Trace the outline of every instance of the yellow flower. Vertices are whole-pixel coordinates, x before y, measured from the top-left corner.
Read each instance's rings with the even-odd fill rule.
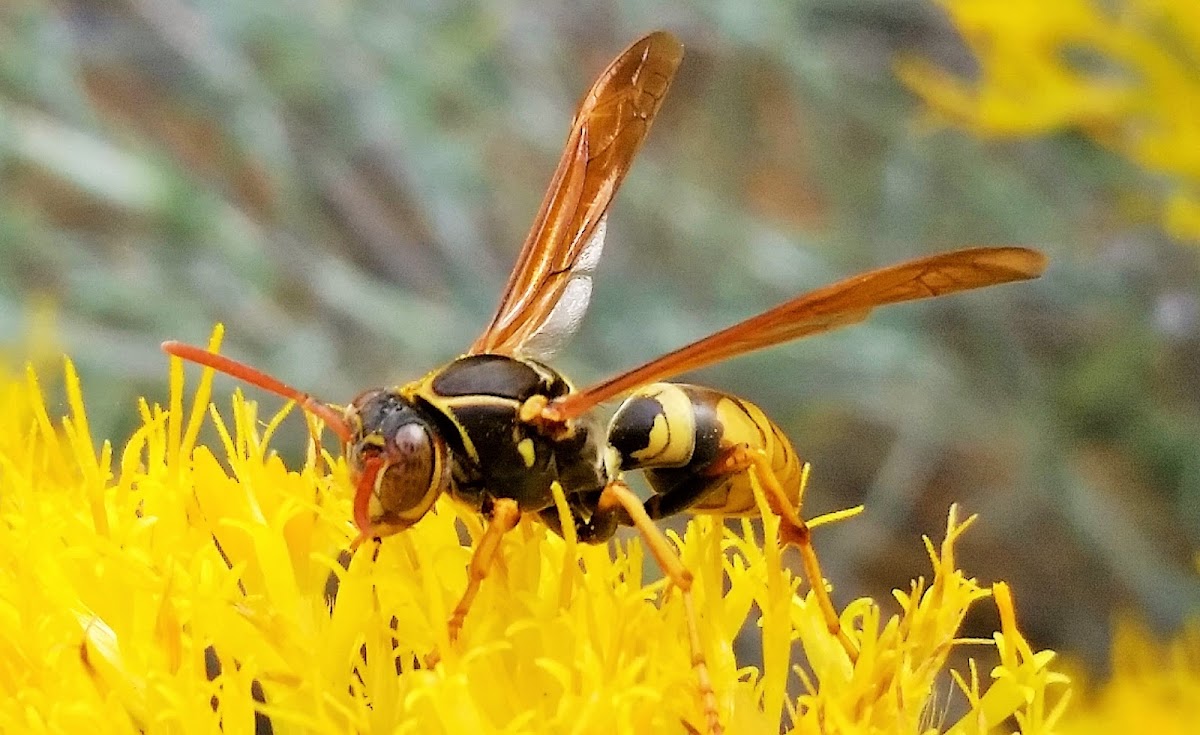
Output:
[[[984,136],[1033,136],[1075,128],[1168,183],[1160,206],[1166,229],[1178,238],[1200,240],[1200,118],[1193,111],[1200,108],[1200,17],[1194,0],[1053,0],[939,0],[978,61],[976,80],[964,81],[919,58],[903,59],[898,66],[900,77],[943,119]]]
[[[1193,621],[1171,643],[1159,644],[1142,628],[1129,619],[1118,622],[1113,648],[1111,680],[1086,697],[1064,722],[1063,733],[1067,735],[1144,732],[1165,735],[1194,733],[1200,724],[1200,621]]]
[[[182,365],[172,363],[167,406],[140,404],[142,426],[120,450],[92,441],[78,379],[67,362],[68,416],[51,420],[34,374],[0,379],[0,632],[0,732],[250,732],[255,722],[278,733],[683,733],[702,727],[680,600],[661,580],[643,578],[644,547],[635,539],[604,546],[575,545],[526,520],[503,540],[503,563],[486,579],[457,644],[447,642],[446,618],[464,587],[470,550],[459,538],[480,533],[480,520],[444,500],[414,528],[377,544],[365,544],[344,569],[338,558],[353,537],[347,470],[341,460],[312,453],[303,467],[290,471],[267,445],[285,410],[261,426],[254,405],[235,395],[228,411],[210,407],[211,377],[207,371],[185,409]],[[705,652],[729,733],[1009,732],[1014,721],[1026,733],[1050,732],[1065,700],[1064,679],[1049,669],[1053,653],[1032,651],[1016,628],[1011,598],[1003,585],[991,590],[1005,622],[993,641],[1003,663],[984,681],[974,669],[958,679],[965,717],[948,724],[935,692],[965,612],[990,592],[955,568],[954,542],[972,521],[958,522],[953,509],[940,548],[926,541],[934,572],[897,595],[898,612],[890,615],[868,598],[852,602],[840,616],[862,650],[856,665],[827,630],[817,606],[781,562],[775,519],[730,530],[708,518],[695,519],[675,541],[693,573]],[[754,608],[761,610],[763,668],[738,666],[731,642]],[[221,439],[213,447],[196,444],[203,421],[213,421]],[[794,671],[803,685],[798,697],[787,688]],[[435,648],[442,660],[431,669],[422,662]]]

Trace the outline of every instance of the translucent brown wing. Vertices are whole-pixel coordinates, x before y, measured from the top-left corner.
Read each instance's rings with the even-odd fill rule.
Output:
[[[997,247],[959,250],[910,261],[862,274],[806,294],[585,390],[570,394],[552,403],[551,411],[557,419],[579,416],[597,404],[641,386],[755,350],[862,321],[876,306],[945,295],[966,290],[1038,277],[1046,265],[1045,255],[1032,250],[1013,247]]]
[[[669,33],[655,32],[635,42],[607,67],[581,102],[562,157],[490,325],[471,347],[470,353],[519,354],[546,357],[578,324],[590,298],[591,274],[603,243],[605,214],[646,135],[683,55],[682,45]]]

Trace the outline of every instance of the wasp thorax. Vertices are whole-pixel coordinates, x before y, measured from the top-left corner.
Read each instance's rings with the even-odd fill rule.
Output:
[[[356,512],[356,520],[361,527],[365,521],[370,527],[362,530],[378,537],[407,528],[423,517],[440,494],[449,488],[447,448],[431,422],[420,409],[395,391],[377,390],[361,394],[349,407],[347,413],[356,434],[346,453],[357,484],[355,508],[365,508],[366,515]]]

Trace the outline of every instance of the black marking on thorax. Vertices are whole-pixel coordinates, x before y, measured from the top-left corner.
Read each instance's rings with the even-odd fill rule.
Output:
[[[554,370],[537,362],[497,355],[473,355],[458,359],[428,379],[427,387],[415,397],[438,414],[437,423],[455,454],[455,495],[468,504],[479,506],[487,496],[515,498],[524,510],[536,510],[551,504],[550,483],[559,479],[566,493],[592,489],[603,480],[598,473],[599,451],[589,440],[588,426],[582,421],[573,439],[557,443],[517,419],[522,403],[537,394],[552,398],[570,393],[570,384]]]
[[[511,399],[520,403],[539,393],[554,398],[569,392],[570,386],[557,372],[539,363],[523,360],[501,355],[483,354],[463,357],[453,362],[431,379],[431,389],[437,395],[443,397],[458,397],[480,395]]]

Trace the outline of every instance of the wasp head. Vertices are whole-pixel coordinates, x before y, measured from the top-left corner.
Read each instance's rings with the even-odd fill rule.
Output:
[[[382,389],[363,392],[345,408],[345,420],[352,434],[347,446],[346,456],[356,484],[354,519],[364,537],[379,537],[393,534],[411,526],[426,514],[441,493],[448,489],[450,480],[448,451],[445,442],[425,414],[396,391]]]

